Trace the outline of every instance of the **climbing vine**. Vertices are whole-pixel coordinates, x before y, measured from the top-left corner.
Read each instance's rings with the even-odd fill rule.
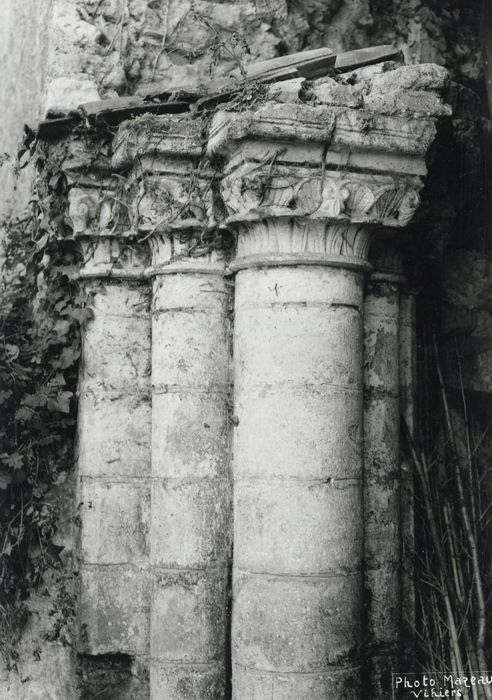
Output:
[[[0,626],[17,628],[19,624],[19,610],[25,618],[26,609],[22,602],[42,580],[47,570],[60,567],[63,548],[53,543],[60,513],[52,494],[52,487],[63,483],[72,467],[76,412],[76,391],[80,350],[80,327],[91,315],[85,294],[77,280],[79,253],[70,238],[71,226],[66,213],[67,182],[59,164],[46,146],[38,143],[32,146],[31,155],[37,172],[28,208],[22,216],[3,221],[4,228],[0,289]]]
[[[67,216],[69,187],[62,166],[64,145],[51,146],[41,143],[29,133],[19,160],[29,160],[36,169],[29,206],[21,216],[0,222],[2,237],[0,288],[0,638],[11,638],[14,630],[19,635],[29,610],[24,602],[32,591],[44,580],[49,569],[62,569],[63,548],[55,543],[60,514],[53,489],[64,482],[72,470],[77,409],[77,387],[81,326],[92,316],[87,294],[77,280],[81,254],[73,239],[72,221]],[[242,77],[245,72],[235,49],[247,50],[246,44],[234,35],[230,46],[209,22],[197,15],[194,19],[205,23],[212,36],[211,51],[211,71],[224,51],[234,60]],[[237,90],[228,108],[239,109],[252,105],[265,97],[266,88],[250,84]],[[203,231],[197,241],[190,242],[189,254],[201,254],[212,245],[209,232]],[[73,601],[63,584],[57,594],[63,598],[60,609],[73,612]],[[133,130],[148,129],[155,117],[148,116],[133,121]],[[63,640],[63,626],[57,613],[50,635]],[[191,116],[204,119],[204,131],[215,109]],[[189,204],[196,203],[195,183],[190,181]],[[8,655],[15,660],[14,644],[8,644]]]

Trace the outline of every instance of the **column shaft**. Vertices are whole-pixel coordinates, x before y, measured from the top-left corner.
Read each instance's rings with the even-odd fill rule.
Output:
[[[397,276],[374,275],[369,279],[365,298],[364,413],[364,535],[366,622],[365,639],[367,699],[381,700],[392,698],[391,673],[399,671],[401,620],[401,534],[400,511],[401,485],[399,423],[399,288]]]
[[[149,619],[148,576],[150,493],[150,324],[148,286],[145,282],[109,278],[91,281],[94,316],[88,323],[83,336],[78,426],[78,515],[80,519],[81,596],[79,610],[79,649],[89,654],[122,653],[140,656],[148,655]]]
[[[233,697],[237,700],[319,700],[327,698],[359,698],[359,648],[361,643],[362,475],[362,275],[358,271],[314,265],[256,268],[238,271],[236,282],[234,350],[236,426],[234,444],[234,545],[232,653],[233,669]]]
[[[402,634],[403,638],[402,651],[402,668],[412,671],[415,661],[415,631],[416,627],[415,610],[414,562],[415,544],[414,478],[413,466],[408,457],[408,450],[402,452],[402,497],[401,501],[402,541]],[[412,436],[414,434],[416,404],[415,400],[416,382],[416,295],[411,291],[404,288],[401,290],[400,303],[400,411]]]
[[[230,549],[230,493],[228,419],[229,373],[228,293],[221,270],[209,265],[211,274],[207,274],[207,262],[188,260],[192,267],[185,273],[159,274],[154,281],[152,320],[152,375],[153,391],[151,557],[153,572],[153,588],[151,610],[151,699],[159,700],[219,700],[225,696],[226,627],[228,604],[227,586]]]

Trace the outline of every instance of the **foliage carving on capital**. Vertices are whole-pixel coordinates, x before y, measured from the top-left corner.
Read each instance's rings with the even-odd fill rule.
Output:
[[[211,179],[197,170],[191,170],[185,173],[145,174],[139,180],[132,209],[132,228],[136,231],[145,233],[151,231],[162,231],[178,229],[206,229],[212,225],[214,221],[212,202]]]
[[[132,234],[128,212],[129,206],[122,200],[122,194],[115,189],[88,187],[72,187],[68,195],[68,215],[72,224],[74,237],[79,240],[82,251],[83,262],[80,272],[81,277],[105,278],[109,277],[122,278],[139,278],[143,276],[148,256],[148,246],[138,242]]]
[[[264,214],[273,215],[309,216],[316,219],[339,220],[348,220],[355,223],[370,223],[401,228],[409,223],[420,203],[418,191],[422,185],[420,179],[414,177],[407,180],[383,174],[369,175],[316,168],[297,167],[276,163],[273,159],[268,163],[246,163],[231,172],[222,180],[221,193],[230,220],[236,221],[256,215],[260,217]]]
[[[85,238],[81,241],[84,263],[80,273],[81,277],[110,278],[108,277],[138,279],[142,278],[149,256],[148,247],[130,239],[122,239],[114,237],[103,236],[96,239],[92,238]]]
[[[309,215],[319,217],[325,217],[329,219],[335,219],[347,216],[347,204],[351,193],[347,182],[335,180],[325,177],[314,176],[316,177],[305,178],[298,186],[296,196],[296,203],[299,210],[304,212]]]
[[[69,208],[68,213],[72,223],[73,231],[75,236],[85,235],[92,230],[93,224],[97,218],[98,206],[98,199],[89,191],[76,188],[72,188],[69,193]]]
[[[331,222],[305,217],[293,217],[284,216],[256,220],[239,224],[235,259],[230,269],[239,269],[253,265],[280,265],[303,264],[334,265],[364,269],[368,267],[367,259],[371,238],[371,230],[362,224],[356,224],[346,221]]]
[[[215,273],[222,273],[225,267],[226,251],[232,244],[226,232],[216,229],[207,230],[172,230],[165,232],[154,232],[149,240],[151,255],[151,263],[146,272],[148,276],[190,272]]]
[[[68,215],[72,224],[74,236],[96,236],[114,234],[118,230],[127,229],[129,223],[127,206],[124,202],[121,194],[114,189],[87,187],[71,187],[68,196]]]

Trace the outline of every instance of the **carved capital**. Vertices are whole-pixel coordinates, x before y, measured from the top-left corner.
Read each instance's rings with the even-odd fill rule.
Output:
[[[62,167],[69,186],[67,215],[72,224],[73,236],[80,244],[83,260],[80,271],[80,278],[115,278],[136,279],[143,278],[148,253],[147,246],[138,243],[132,230],[130,213],[132,192],[126,179],[113,170],[109,155],[111,149],[106,137],[73,135],[64,145]]]
[[[237,257],[231,268],[237,269],[263,257],[264,264],[298,264],[306,262],[366,267],[371,231],[382,228],[400,229],[410,222],[420,203],[419,192],[423,185],[422,176],[426,173],[424,155],[435,134],[434,120],[411,115],[406,118],[373,112],[358,106],[351,108],[328,104],[282,104],[267,102],[253,112],[219,112],[212,122],[207,153],[212,160],[220,155],[222,176],[219,188],[226,214],[222,225],[238,232]]]
[[[167,169],[156,174],[148,172],[138,173],[134,171],[134,196],[132,201],[130,217],[132,230],[141,235],[187,230],[207,231],[214,226],[214,218],[212,206],[211,174],[198,167],[194,168],[189,163],[186,168],[179,164],[169,163]]]
[[[236,257],[229,267],[234,271],[252,267],[304,265],[320,265],[346,267],[361,270],[370,269],[367,258],[371,235],[370,229],[364,226],[347,222],[330,222],[303,217],[282,216],[244,222],[238,225]]]
[[[151,251],[151,264],[146,271],[147,276],[181,273],[222,274],[225,268],[224,241],[224,234],[216,230],[203,232],[183,229],[183,230],[164,233],[154,233],[149,239]]]
[[[108,278],[131,279],[143,279],[146,265],[148,261],[148,252],[146,247],[135,240],[104,236],[81,239],[81,244],[84,262],[80,272],[81,278]]]
[[[106,178],[96,187],[86,181],[79,179],[76,185],[71,188],[68,195],[68,215],[72,223],[74,238],[79,241],[83,255],[83,262],[80,272],[82,278],[105,277],[138,279],[143,277],[147,254],[146,246],[138,242],[132,234],[127,193],[124,186],[118,180]]]
[[[121,125],[115,142],[113,165],[128,170],[128,180],[132,183],[131,226],[135,236],[150,243],[151,262],[146,271],[146,276],[192,272],[212,273],[222,272],[224,268],[224,256],[222,250],[223,233],[217,233],[213,208],[212,184],[213,172],[210,164],[202,159],[203,145],[203,125],[200,119],[184,115],[166,115],[132,120]]]
[[[157,117],[151,115],[122,123],[115,141],[113,167],[127,168],[133,188],[133,195],[130,214],[132,230],[144,235],[185,230],[207,230],[214,225],[211,184],[212,174],[210,166],[202,161],[203,141],[203,125],[200,119],[182,115],[168,115]]]
[[[284,216],[308,217],[314,220],[323,220],[402,227],[408,224],[420,203],[419,191],[422,185],[420,179],[415,177],[400,178],[378,173],[368,174],[347,170],[329,169],[322,155],[317,163],[312,163],[310,167],[292,164],[285,160],[285,150],[272,148],[271,154],[265,154],[259,159],[252,159],[231,170],[222,180],[221,193],[228,216],[226,223],[232,225],[245,219]]]
[[[292,102],[264,102],[256,110],[218,111],[210,122],[196,114],[146,115],[121,123],[111,149],[107,144],[100,157],[91,141],[89,155],[76,138],[67,163],[70,211],[75,236],[84,240],[105,239],[99,246],[110,259],[108,269],[115,269],[114,251],[127,249],[130,240],[151,243],[152,267],[147,274],[164,274],[177,270],[214,269],[223,265],[226,236],[216,230],[237,232],[237,254],[233,269],[255,264],[326,264],[368,268],[368,253],[372,232],[386,227],[394,231],[408,225],[419,205],[425,167],[425,154],[435,134],[435,118],[442,110],[397,112],[382,108],[377,100],[363,100],[361,96],[385,94],[385,84],[358,85],[359,98],[342,107],[335,90],[320,91],[314,84],[306,102],[300,94],[292,92]],[[434,88],[419,68],[423,91],[432,97]]]
[[[70,189],[68,196],[69,207],[68,214],[71,221],[74,237],[87,237],[127,235],[130,223],[128,202],[125,202],[125,194],[124,189],[117,180],[107,178],[94,185],[85,181],[80,181]]]

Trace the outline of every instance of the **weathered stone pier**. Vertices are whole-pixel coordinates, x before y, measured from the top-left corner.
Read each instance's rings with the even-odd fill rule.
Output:
[[[379,700],[391,696],[390,678],[401,657],[402,610],[411,617],[411,586],[402,566],[404,537],[411,537],[411,485],[400,469],[399,412],[412,413],[412,301],[402,285],[400,233],[418,209],[426,169],[425,156],[435,136],[436,119],[448,111],[438,95],[447,73],[434,65],[400,67],[350,85],[330,78],[293,80],[266,87],[257,104],[224,104],[208,119],[187,114],[144,117],[120,124],[104,171],[92,166],[75,177],[69,197],[75,236],[83,240],[87,258],[80,275],[93,290],[94,316],[85,329],[79,426],[79,500],[83,501],[81,537],[80,648],[89,654],[125,652],[149,670],[151,700],[220,700],[231,683],[234,700]]]

